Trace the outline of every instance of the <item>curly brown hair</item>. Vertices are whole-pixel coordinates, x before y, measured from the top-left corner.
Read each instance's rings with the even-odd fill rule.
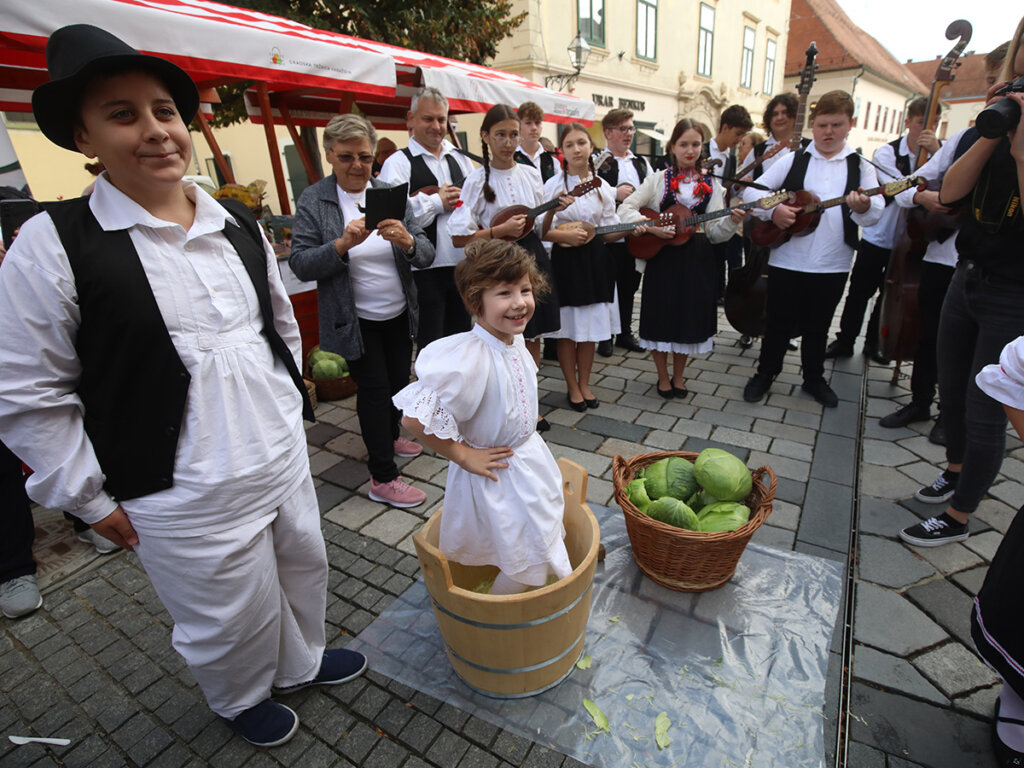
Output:
[[[469,314],[478,315],[482,308],[482,294],[488,289],[500,283],[519,281],[524,276],[529,277],[534,296],[541,299],[549,290],[548,281],[537,265],[534,255],[519,245],[499,239],[474,240],[465,246],[465,258],[456,266],[454,274],[455,284]]]

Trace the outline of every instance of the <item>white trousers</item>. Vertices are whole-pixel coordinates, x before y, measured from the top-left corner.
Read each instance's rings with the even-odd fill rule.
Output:
[[[308,681],[318,673],[325,645],[325,616],[328,567],[317,501],[311,477],[307,477],[295,494],[266,516],[220,533],[183,537],[142,535],[135,549],[161,601],[174,621],[172,644],[188,664],[214,713],[230,719],[271,696],[272,686],[282,687]]]

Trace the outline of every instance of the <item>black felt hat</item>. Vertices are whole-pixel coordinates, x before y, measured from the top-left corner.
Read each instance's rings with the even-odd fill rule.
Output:
[[[161,58],[142,54],[107,31],[88,24],[77,24],[60,28],[52,33],[46,45],[46,58],[50,81],[37,87],[32,96],[33,112],[41,131],[55,144],[73,151],[79,151],[74,141],[74,127],[78,120],[81,94],[91,78],[98,74],[106,74],[138,69],[151,72],[160,79],[168,90],[183,120],[187,124],[194,118],[199,106],[198,90],[186,72],[171,62]]]

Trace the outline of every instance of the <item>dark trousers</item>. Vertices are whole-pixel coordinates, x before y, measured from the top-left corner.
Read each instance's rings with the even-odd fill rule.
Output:
[[[437,339],[470,330],[471,322],[454,282],[454,267],[439,267],[412,272],[416,287],[419,307],[419,318],[417,338],[417,348],[421,349]]]
[[[739,268],[743,265],[744,239],[741,235],[735,235],[725,242],[712,245],[716,258],[717,264],[716,298],[724,298],[728,273]]]
[[[829,326],[843,291],[847,273],[808,273],[769,266],[766,299],[766,329],[761,348],[758,367],[759,374],[774,377],[781,372],[789,339],[796,334],[802,337],[801,348],[802,374],[805,382],[814,383],[824,378],[825,350]]]
[[[986,275],[970,260],[961,260],[955,271],[944,301],[940,318],[937,346],[938,378],[947,439],[946,454],[949,462],[963,465],[950,505],[960,512],[973,513],[998,473],[1004,455],[1007,418],[1002,405],[981,391],[975,381],[976,374],[987,364],[997,364],[1003,347],[1024,333],[1024,284]]]
[[[943,302],[949,285],[954,273],[954,267],[923,261],[920,265],[920,276],[917,296],[919,308],[920,336],[914,357],[911,387],[914,405],[929,408],[934,398],[938,375],[936,356],[936,347],[939,323]]]
[[[859,245],[841,318],[838,340],[842,343],[852,347],[859,334],[868,302],[877,293],[880,297],[892,249],[881,248],[862,239]],[[878,347],[878,327],[880,311],[880,304],[876,301],[875,308],[870,317],[865,336],[865,348],[874,349]]]
[[[608,245],[614,254],[615,274],[620,322],[620,333],[625,334],[632,334],[632,322],[634,299],[641,282],[641,275],[636,269],[635,259],[624,243],[613,243]]]
[[[25,491],[21,461],[4,445],[0,442],[0,583],[37,572],[32,554],[35,532],[30,503]]]
[[[359,387],[356,408],[363,440],[368,452],[368,467],[373,480],[378,483],[388,483],[400,475],[394,460],[394,441],[398,438],[401,412],[392,404],[392,396],[409,384],[412,341],[409,336],[409,323],[407,311],[397,317],[384,321],[358,320],[365,353],[358,360],[348,360],[351,375]]]

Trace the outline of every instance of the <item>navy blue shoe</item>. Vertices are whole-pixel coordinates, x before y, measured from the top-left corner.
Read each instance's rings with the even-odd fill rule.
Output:
[[[347,682],[360,676],[366,671],[368,664],[366,657],[361,653],[345,649],[332,649],[324,651],[322,663],[319,671],[316,676],[310,681],[282,688],[274,687],[274,693],[291,693],[308,687],[320,685],[335,685]]]
[[[263,747],[275,747],[288,742],[297,732],[299,725],[299,718],[293,710],[282,704],[267,699],[242,713],[231,720],[224,718],[229,726],[251,744]]]

